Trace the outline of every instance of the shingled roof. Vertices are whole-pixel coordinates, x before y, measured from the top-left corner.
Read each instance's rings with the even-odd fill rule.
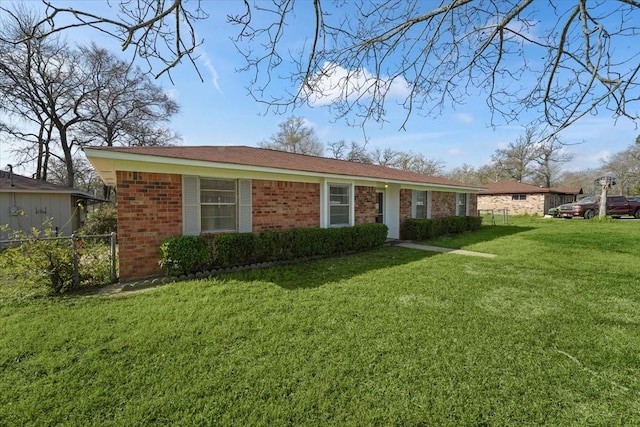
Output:
[[[4,171],[0,171],[0,192],[44,193],[50,193],[69,194],[88,199],[101,200],[85,192],[75,188],[71,188],[63,185],[35,179]]]
[[[570,188],[566,187],[562,188],[546,188],[514,181],[499,181],[497,182],[486,184],[486,190],[478,192],[479,195],[517,194],[542,194],[546,193],[555,194],[566,194],[577,195],[582,193],[582,189],[578,188]]]
[[[465,188],[478,190],[483,188],[447,179],[376,165],[366,164],[321,157],[298,154],[268,149],[244,146],[173,146],[169,147],[108,147],[92,148],[86,153],[90,156],[105,157],[106,153],[99,154],[96,152],[107,152],[138,156],[152,156],[158,158],[165,158],[168,164],[173,159],[193,161],[202,161],[220,164],[228,164],[289,171],[368,178],[401,182],[408,182]],[[114,159],[119,157],[114,155]]]

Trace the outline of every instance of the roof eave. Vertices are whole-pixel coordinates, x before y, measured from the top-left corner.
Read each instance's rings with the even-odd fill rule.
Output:
[[[237,163],[227,163],[152,155],[148,154],[126,153],[113,150],[105,150],[93,148],[85,148],[85,153],[89,160],[92,158],[110,160],[115,162],[122,161],[141,162],[160,164],[167,164],[169,159],[173,165],[196,167],[204,167],[228,170],[239,170],[295,176],[307,176],[332,179],[345,179],[384,183],[405,186],[434,187],[458,191],[478,192],[484,187],[462,186],[432,182],[424,182],[355,175],[320,172],[291,169],[249,165]],[[99,174],[115,174],[115,170],[98,171]]]

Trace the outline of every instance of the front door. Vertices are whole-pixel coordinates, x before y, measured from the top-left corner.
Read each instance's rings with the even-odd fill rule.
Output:
[[[378,193],[377,191],[376,208],[376,223],[384,223],[384,192],[380,191]]]

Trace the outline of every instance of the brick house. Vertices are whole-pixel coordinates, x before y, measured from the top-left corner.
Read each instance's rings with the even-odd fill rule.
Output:
[[[118,219],[120,278],[128,279],[158,274],[159,245],[165,238],[178,235],[193,235],[236,232],[257,232],[305,227],[332,227],[381,222],[387,225],[389,238],[399,238],[401,222],[407,218],[434,218],[457,215],[477,215],[476,194],[480,188],[445,179],[379,166],[243,146],[190,146],[186,147],[122,147],[86,148],[85,153],[104,182],[116,187]]]
[[[569,203],[575,201],[577,196],[583,192],[578,188],[546,188],[528,184],[512,181],[500,181],[486,185],[486,190],[480,191],[477,196],[477,206],[478,210],[500,210],[507,209],[509,214],[516,215],[524,214],[537,215],[545,215],[549,209],[564,203]]]

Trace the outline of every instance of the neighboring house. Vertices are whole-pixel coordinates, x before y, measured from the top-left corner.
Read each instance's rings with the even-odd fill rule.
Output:
[[[61,185],[34,179],[8,172],[0,171],[0,225],[8,225],[11,230],[23,230],[27,232],[33,228],[40,229],[44,221],[51,220],[53,229],[59,233],[68,236],[72,234],[82,223],[85,217],[86,209],[79,209],[79,204],[84,206],[86,202],[96,200],[93,196],[79,190]],[[6,239],[9,231],[0,231],[0,240]]]
[[[549,209],[564,203],[569,203],[575,201],[577,196],[583,192],[578,188],[545,188],[513,181],[500,181],[494,183],[486,184],[486,190],[478,192],[478,210],[500,210],[507,209],[509,214],[518,215],[522,214],[541,215],[546,214]]]
[[[243,146],[190,146],[186,147],[123,147],[85,148],[85,154],[105,183],[116,187],[118,217],[120,277],[126,279],[161,274],[158,263],[160,243],[167,237],[179,235],[203,235],[234,232],[257,232],[307,227],[335,227],[378,222],[388,225],[390,238],[399,238],[401,221],[411,217],[434,218],[458,215],[476,215],[476,193],[480,188],[449,180],[380,166]]]

